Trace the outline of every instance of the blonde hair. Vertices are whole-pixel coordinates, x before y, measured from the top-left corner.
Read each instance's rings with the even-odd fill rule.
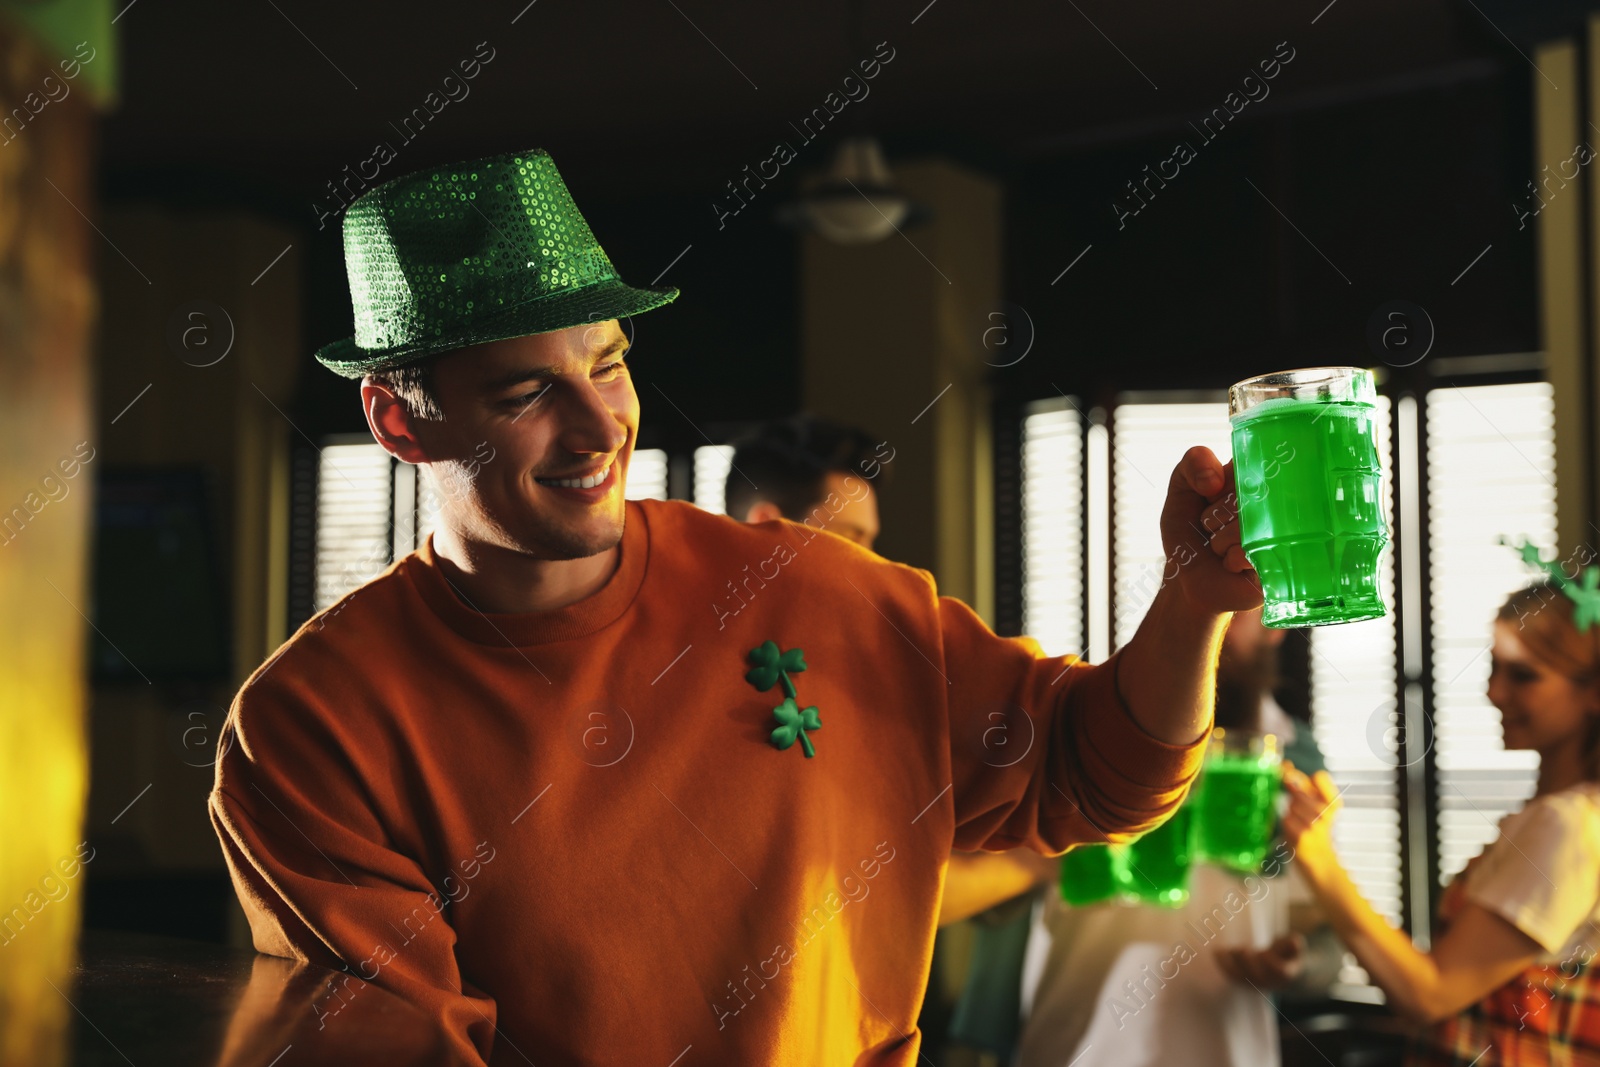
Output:
[[[1497,621],[1515,624],[1521,641],[1541,664],[1579,686],[1600,694],[1600,625],[1591,625],[1586,632],[1580,632],[1574,623],[1575,603],[1552,582],[1541,581],[1514,593],[1506,600],[1497,613]],[[1600,714],[1591,714],[1585,729],[1583,745],[1585,773],[1589,781],[1600,781]]]

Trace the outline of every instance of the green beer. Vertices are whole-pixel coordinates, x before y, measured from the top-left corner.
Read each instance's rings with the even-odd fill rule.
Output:
[[[1267,854],[1276,822],[1276,801],[1281,785],[1281,758],[1274,735],[1231,734],[1216,730],[1196,800],[1195,851],[1198,859],[1247,873],[1257,872]]]
[[[1128,847],[1127,864],[1131,891],[1141,901],[1167,907],[1179,907],[1189,898],[1189,875],[1192,857],[1191,841],[1194,807],[1188,800],[1164,823],[1135,840]]]
[[[1380,557],[1388,541],[1383,505],[1382,468],[1376,445],[1376,394],[1370,372],[1353,368],[1314,368],[1270,374],[1238,384],[1229,391],[1233,457],[1243,550],[1260,579],[1264,597],[1263,624],[1277,628],[1349,622],[1382,617],[1387,612],[1378,587]]]
[[[1128,891],[1127,845],[1085,844],[1073,848],[1063,855],[1060,876],[1060,892],[1063,901],[1074,906],[1085,906],[1121,898]]]

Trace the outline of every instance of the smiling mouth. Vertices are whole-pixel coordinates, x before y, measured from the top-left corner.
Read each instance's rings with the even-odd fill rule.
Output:
[[[615,464],[615,460],[594,474],[580,478],[569,478],[553,479],[535,478],[535,481],[542,485],[553,487],[583,489],[595,488],[606,482]]]

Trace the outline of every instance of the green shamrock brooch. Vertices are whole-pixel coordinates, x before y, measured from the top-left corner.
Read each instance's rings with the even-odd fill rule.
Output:
[[[754,666],[745,675],[746,680],[763,693],[781,683],[786,697],[774,710],[774,717],[779,724],[770,734],[770,742],[779,750],[788,749],[799,739],[807,759],[815,756],[815,750],[807,731],[819,730],[821,725],[817,707],[812,706],[801,709],[797,703],[797,694],[789,673],[803,672],[806,668],[802,649],[795,647],[782,652],[774,641],[768,640],[748,652],[747,658]]]
[[[1600,622],[1600,566],[1586,566],[1576,578],[1568,576],[1560,562],[1544,561],[1538,548],[1524,539],[1520,545],[1515,545],[1502,535],[1497,539],[1499,543],[1517,550],[1526,564],[1544,571],[1549,575],[1550,583],[1558,588],[1575,603],[1573,622],[1578,632],[1586,632],[1591,625]]]

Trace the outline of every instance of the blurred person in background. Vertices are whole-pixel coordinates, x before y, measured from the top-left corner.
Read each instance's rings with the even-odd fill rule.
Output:
[[[782,517],[801,523],[817,514],[816,525],[871,550],[880,532],[878,496],[873,483],[887,484],[893,452],[887,442],[874,443],[865,430],[804,413],[786,419],[770,421],[734,443],[735,448],[725,488],[726,514],[742,522],[756,523]]]
[[[1021,1067],[1183,1064],[1252,1067],[1279,1063],[1277,1016],[1267,991],[1295,988],[1307,993],[1328,987],[1338,970],[1342,949],[1309,905],[1309,894],[1283,862],[1281,846],[1253,877],[1198,861],[1191,868],[1189,901],[1177,908],[1113,902],[1085,907],[1068,906],[1054,889],[1060,860],[1052,861],[1033,892],[988,914],[953,1027],[954,1038]],[[1216,726],[1275,734],[1289,758],[1303,767],[1323,767],[1309,724],[1291,717],[1271,695],[1278,683],[1278,652],[1289,631],[1264,627],[1259,608],[1235,614],[1223,641],[1216,679]],[[973,863],[1015,863],[1010,855],[983,855]],[[1222,906],[1231,893],[1245,905],[1236,911]]]
[[[1336,856],[1330,831],[1340,800],[1326,774],[1286,769],[1286,785],[1293,801],[1283,823],[1300,867],[1339,935],[1397,1012],[1425,1026],[1413,1041],[1406,1062],[1413,1067],[1469,1065],[1600,1065],[1600,1006],[1590,964],[1600,940],[1600,627],[1593,626],[1596,594],[1557,577],[1514,593],[1501,607],[1494,622],[1487,698],[1501,713],[1505,749],[1538,751],[1540,762],[1535,793],[1522,809],[1501,819],[1498,836],[1453,879],[1441,897],[1431,951],[1423,952],[1368,904]],[[1591,598],[1579,614],[1574,596]]]

